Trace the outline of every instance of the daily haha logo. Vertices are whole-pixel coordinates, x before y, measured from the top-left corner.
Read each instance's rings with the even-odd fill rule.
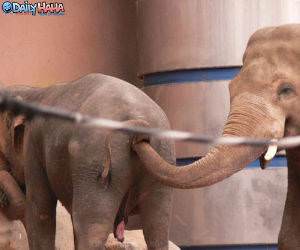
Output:
[[[63,3],[54,2],[50,3],[45,2],[29,3],[27,0],[22,3],[7,1],[6,1],[2,3],[2,11],[6,14],[30,14],[34,16],[37,14],[42,15],[64,15],[65,11]]]

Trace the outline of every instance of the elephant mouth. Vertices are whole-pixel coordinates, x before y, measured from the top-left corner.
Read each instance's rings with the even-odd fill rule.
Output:
[[[275,145],[272,145],[267,148],[267,149],[259,158],[260,166],[262,169],[266,169],[269,164],[279,151],[280,156],[281,155],[282,151],[284,156],[285,154],[285,152],[283,152],[286,149],[283,147],[279,147]],[[295,136],[299,136],[299,129],[295,129],[295,127],[290,125],[290,122],[288,118],[287,120],[286,118],[285,123],[283,130],[284,131],[281,136],[280,138],[284,137],[282,136],[288,137]],[[276,141],[276,139],[273,140]]]

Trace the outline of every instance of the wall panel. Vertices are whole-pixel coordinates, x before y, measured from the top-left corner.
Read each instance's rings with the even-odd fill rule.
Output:
[[[242,55],[249,37],[256,29],[266,26],[272,26],[285,23],[300,22],[300,4],[299,0],[183,0],[140,0],[138,3],[138,19],[139,27],[138,31],[139,57],[139,63],[138,74],[141,76],[155,72],[161,72],[179,69],[188,69],[212,67],[237,66],[241,65],[242,61]]]
[[[66,12],[64,16],[55,16],[5,15],[1,10],[0,17],[0,39],[1,43],[0,54],[1,69],[0,74],[0,81],[7,83],[16,84],[48,85],[57,82],[69,81],[91,72],[99,72],[119,77],[132,82],[136,82],[136,72],[137,56],[136,52],[135,1],[131,0],[92,0],[88,1],[70,0],[63,0]]]
[[[287,168],[275,167],[264,171],[254,168],[244,170],[221,182],[212,186],[194,190],[178,190],[175,192],[173,213],[171,231],[171,238],[176,244],[186,246],[220,245],[237,244],[243,245],[254,244],[272,244],[276,243],[281,221],[286,193]]]
[[[153,100],[161,106],[166,113],[172,125],[172,129],[188,131],[205,135],[216,136],[222,134],[222,128],[226,120],[229,109],[229,102],[228,81],[213,81],[209,82],[200,82],[173,84],[156,85],[145,87],[144,90]],[[184,142],[176,142],[176,158],[182,158],[202,156],[207,153],[209,146],[206,144],[199,144]]]

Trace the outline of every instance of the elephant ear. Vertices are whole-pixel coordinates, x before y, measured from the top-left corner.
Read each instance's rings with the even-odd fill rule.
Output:
[[[19,115],[15,117],[13,123],[13,146],[15,150],[16,153],[20,153],[22,149],[23,145],[24,134],[25,128],[25,121],[26,119],[24,115]]]

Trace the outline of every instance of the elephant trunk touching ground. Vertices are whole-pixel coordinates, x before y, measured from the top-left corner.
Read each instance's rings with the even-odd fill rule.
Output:
[[[258,147],[248,146],[232,146],[224,145],[213,147],[206,156],[190,165],[177,168],[167,162],[157,154],[150,144],[142,140],[137,140],[133,146],[144,165],[150,173],[166,184],[178,188],[193,188],[211,185],[222,180],[238,171],[242,169],[248,164],[259,157],[265,152],[266,148],[262,146]],[[285,119],[283,113],[276,109],[263,99],[249,93],[243,93],[234,97],[231,103],[231,107],[227,122],[224,128],[223,136],[250,136],[256,138],[279,138],[283,136]],[[240,81],[238,77],[233,81]]]

